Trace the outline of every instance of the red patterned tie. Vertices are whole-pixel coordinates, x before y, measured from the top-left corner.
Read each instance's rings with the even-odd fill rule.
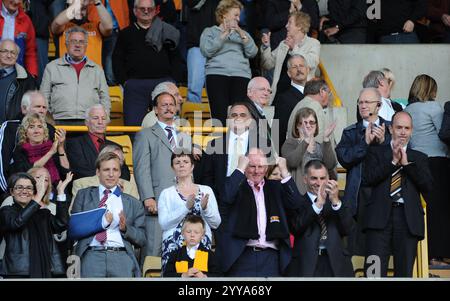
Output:
[[[105,229],[104,231],[100,232],[95,235],[95,239],[103,245],[106,241],[107,239],[107,233]],[[104,207],[106,202],[109,194],[111,191],[107,189],[105,190],[104,191],[103,196],[98,206],[98,208]]]

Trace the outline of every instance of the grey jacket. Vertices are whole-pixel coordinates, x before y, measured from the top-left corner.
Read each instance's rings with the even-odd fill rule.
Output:
[[[249,34],[245,33],[248,38],[247,43],[244,43],[240,36],[237,32],[233,31],[224,39],[219,38],[222,32],[219,26],[214,26],[205,29],[200,38],[200,49],[202,54],[207,58],[205,71],[206,75],[215,75],[234,76],[247,78],[251,78],[251,73],[249,59],[255,57],[258,51],[258,50],[253,40]]]
[[[133,273],[135,277],[141,277],[141,272],[137,260],[134,254],[133,245],[139,248],[144,246],[146,240],[144,220],[144,209],[143,204],[133,197],[125,193],[121,193],[121,197],[123,205],[123,211],[125,215],[127,227],[125,233],[122,233],[122,239],[127,253],[133,261],[135,267]],[[91,210],[98,208],[99,201],[99,194],[98,187],[89,187],[84,189],[79,190],[74,201],[73,200],[72,214],[75,213]],[[78,241],[74,248],[75,254],[81,258],[89,246],[95,235],[95,234]]]
[[[44,72],[40,90],[48,100],[49,106],[49,110],[52,114],[55,120],[84,119],[88,108],[95,104],[102,104],[109,114],[111,106],[109,95],[109,89],[107,85],[104,73],[101,67],[88,59],[81,71],[78,79],[75,69],[66,61],[65,56],[52,61],[46,67]]]

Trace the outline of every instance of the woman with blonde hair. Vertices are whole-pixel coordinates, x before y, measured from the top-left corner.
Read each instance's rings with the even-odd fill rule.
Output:
[[[205,69],[206,79],[206,87],[210,105],[212,117],[221,121],[223,126],[226,124],[227,112],[228,107],[236,101],[243,101],[246,97],[247,89],[247,85],[252,76],[250,66],[249,59],[255,57],[258,50],[251,36],[239,27],[240,14],[243,7],[239,1],[235,0],[221,0],[216,9],[216,20],[219,25],[213,26],[205,29],[200,38],[200,49],[202,54],[206,59],[206,65]]]
[[[431,173],[434,179],[426,179],[433,182],[433,189],[425,198],[427,202],[428,250],[431,265],[446,265],[443,261],[444,258],[450,258],[450,223],[448,217],[450,213],[450,178],[449,174],[450,166],[449,151],[446,145],[439,139],[438,135],[442,122],[444,111],[440,103],[435,101],[438,89],[436,81],[430,76],[425,74],[421,74],[415,78],[411,86],[408,99],[409,103],[405,110],[411,115],[413,122],[413,130],[410,142],[411,148],[419,151],[427,155]]]
[[[18,131],[19,138],[18,144],[13,153],[13,162],[10,168],[10,174],[18,172],[25,172],[33,167],[44,167],[49,171],[51,178],[51,182],[55,188],[59,181],[68,171],[70,167],[66,154],[64,145],[66,133],[64,129],[58,129],[55,133],[55,141],[49,140],[48,127],[43,117],[35,113],[25,115],[20,125]]]
[[[307,107],[299,110],[295,116],[295,121],[291,130],[291,135],[282,146],[281,152],[283,157],[286,158],[287,164],[301,194],[306,194],[306,185],[304,182],[304,168],[307,163],[312,160],[318,160],[322,161],[328,170],[330,175],[335,174],[334,170],[337,164],[337,157],[331,142],[330,138],[335,128],[335,124],[330,125],[324,132],[324,139],[323,143],[316,142],[315,139],[319,132],[317,117],[315,111]]]
[[[287,74],[287,69],[286,60],[289,56],[296,55],[300,55],[304,57],[309,68],[309,72],[307,78],[309,80],[315,76],[316,69],[319,63],[320,51],[320,42],[317,40],[306,35],[309,31],[311,19],[309,15],[305,13],[296,11],[290,14],[286,25],[287,33],[285,40],[280,43],[276,49],[272,51],[270,44],[270,35],[265,35],[262,37],[261,56],[261,61],[262,67],[266,70],[270,70],[274,68],[273,82],[271,88],[272,90],[271,103],[277,93],[282,93],[290,87],[290,80]]]

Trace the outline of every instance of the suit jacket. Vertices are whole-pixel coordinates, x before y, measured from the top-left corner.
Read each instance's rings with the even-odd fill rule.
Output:
[[[303,93],[298,90],[298,89],[291,85],[289,89],[274,99],[273,104],[275,108],[275,112],[274,119],[279,119],[279,145],[280,149],[285,141],[288,129],[288,123],[291,113],[295,107],[304,97]]]
[[[318,220],[318,216],[312,206],[312,201],[307,194],[301,196],[299,207],[294,210],[288,210],[289,224],[291,232],[295,237],[292,260],[290,267],[290,276],[305,277],[313,277],[318,259],[319,242],[321,234],[321,228]],[[354,275],[350,253],[344,248],[342,238],[350,233],[354,227],[354,223],[350,209],[346,202],[342,202],[341,208],[336,211],[332,209],[331,203],[328,199],[322,210],[323,215],[327,226],[327,239],[325,243],[331,267],[336,277],[353,277]]]
[[[144,221],[144,211],[143,204],[133,197],[123,192],[121,196],[123,207],[123,211],[126,218],[126,232],[121,234],[124,245],[127,253],[133,261],[135,268],[133,272],[135,277],[140,277],[141,275],[140,269],[132,247],[132,245],[139,248],[144,246],[146,239]],[[99,201],[100,203],[98,187],[89,187],[79,191],[73,203],[72,214],[98,208]],[[74,253],[81,258],[89,246],[89,245],[95,236],[95,234],[79,240],[74,249]]]
[[[450,101],[447,101],[444,106],[444,113],[442,121],[441,128],[439,132],[439,138],[450,147]]]
[[[372,194],[369,201],[366,205],[366,215],[364,221],[364,229],[384,229],[388,222],[392,206],[392,199],[389,194],[392,174],[398,167],[392,164],[392,150],[389,144],[370,148],[364,163],[363,184],[372,187]],[[408,148],[406,153],[410,164],[403,166],[401,182],[401,194],[404,201],[404,209],[408,228],[411,234],[417,236],[420,240],[424,238],[424,213],[419,194],[429,192],[432,188],[432,176],[428,166],[427,156],[420,152]]]
[[[171,167],[171,158],[172,152],[168,138],[160,125],[157,123],[150,128],[145,128],[138,132],[135,138],[133,150],[134,173],[141,201],[150,198],[155,198],[157,201],[162,190],[175,184],[175,175]]]
[[[239,215],[239,196],[243,196],[246,198],[250,198],[255,201],[254,196],[244,174],[240,170],[235,170],[225,181],[225,194],[223,200],[227,207],[228,215],[228,221],[224,226],[222,232],[223,237],[218,245],[216,250],[217,256],[221,262],[222,272],[227,272],[232,266],[243,252],[248,242],[248,239],[237,238],[233,235]],[[271,190],[270,195],[276,196],[276,202],[278,203],[282,226],[286,232],[286,238],[278,241],[280,273],[284,272],[291,259],[292,251],[291,253],[287,220],[285,209],[293,209],[298,207],[298,201],[301,196],[297,189],[295,182],[291,179],[282,185],[280,181],[270,180],[265,179],[264,191]],[[269,194],[265,194],[265,198]]]
[[[72,138],[67,140],[66,150],[71,169],[74,173],[75,179],[97,175],[96,174],[95,162],[98,156],[98,153],[88,133],[74,138]],[[121,168],[121,178],[130,181],[130,172],[128,167],[125,163]],[[108,145],[110,144],[119,145],[113,141],[105,140],[104,144]]]

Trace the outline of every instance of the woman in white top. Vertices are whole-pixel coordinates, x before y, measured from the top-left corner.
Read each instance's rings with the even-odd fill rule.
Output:
[[[184,240],[181,233],[184,220],[187,215],[199,215],[204,219],[206,232],[204,237],[201,243],[207,248],[211,248],[212,234],[211,229],[217,229],[221,222],[221,218],[219,213],[216,199],[212,190],[209,186],[194,184],[193,179],[194,159],[193,155],[186,151],[176,151],[172,154],[171,161],[171,165],[175,173],[177,184],[163,190],[160,195],[158,203],[158,219],[163,232],[162,237],[162,267],[163,271],[168,259],[170,252],[183,246]]]
[[[442,106],[439,102],[435,101],[437,94],[437,85],[435,79],[425,74],[416,77],[411,86],[408,99],[409,103],[405,110],[411,115],[413,122],[413,130],[410,143],[412,149],[422,152],[427,155],[430,169],[433,179],[429,179],[433,184],[433,188],[431,192],[424,196],[427,202],[428,249],[429,256],[431,265],[445,265],[443,258],[450,258],[450,221],[448,217],[450,213],[450,178],[449,174],[450,166],[449,152],[447,146],[440,140],[438,135],[442,122],[444,111]]]

